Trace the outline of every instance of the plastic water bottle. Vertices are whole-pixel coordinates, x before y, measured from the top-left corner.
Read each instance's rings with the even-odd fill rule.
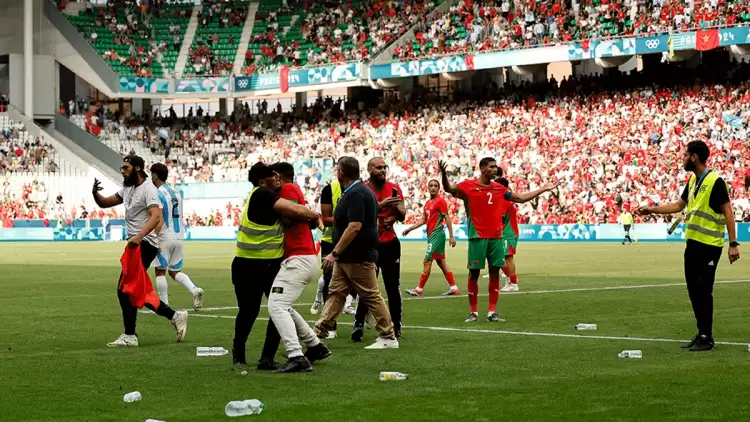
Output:
[[[222,356],[226,355],[230,352],[222,347],[197,347],[196,355],[199,357],[208,356]]]
[[[140,392],[136,391],[137,392],[131,392],[124,395],[123,400],[124,402],[129,403],[140,401],[142,397]]]
[[[633,359],[641,359],[642,357],[642,351],[640,350],[625,350],[618,354],[618,357],[622,358]]]
[[[226,416],[230,417],[234,417],[259,414],[263,411],[265,407],[263,403],[256,399],[250,399],[252,400],[236,401],[232,401],[228,403],[225,407],[225,412]]]
[[[406,380],[410,377],[408,376],[410,375],[402,373],[398,372],[381,372],[379,376],[380,381],[399,381]]]
[[[597,325],[595,324],[590,324],[580,323],[575,326],[576,330],[597,330]]]

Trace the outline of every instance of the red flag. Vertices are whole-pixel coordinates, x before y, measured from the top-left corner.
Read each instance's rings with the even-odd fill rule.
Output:
[[[138,308],[142,308],[147,303],[152,305],[154,310],[158,309],[160,302],[158,295],[154,292],[152,283],[147,273],[141,260],[140,247],[130,248],[126,246],[125,250],[121,258],[122,274],[119,287],[121,291],[129,296],[132,305]]]
[[[281,90],[284,94],[288,91],[289,85],[289,66],[283,66],[280,70],[280,84]]]
[[[698,30],[696,34],[696,45],[695,49],[699,51],[705,51],[713,49],[719,47],[719,34],[718,29],[710,29],[708,30]]]
[[[588,39],[586,39],[581,42],[581,47],[583,51],[588,51],[590,47],[590,40]]]

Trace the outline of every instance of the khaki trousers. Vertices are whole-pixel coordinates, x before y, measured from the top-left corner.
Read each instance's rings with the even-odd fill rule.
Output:
[[[376,264],[372,262],[364,262],[362,263],[335,263],[329,290],[329,295],[320,318],[315,325],[315,331],[319,338],[325,338],[333,328],[334,324],[344,305],[346,297],[352,288],[358,293],[360,303],[365,304],[376,320],[376,329],[381,337],[389,339],[395,339],[394,332],[389,312],[384,300],[379,290],[377,279]]]

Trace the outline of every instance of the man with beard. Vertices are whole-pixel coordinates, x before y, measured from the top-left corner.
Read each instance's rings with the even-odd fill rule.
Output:
[[[144,171],[144,160],[140,157],[131,155],[124,158],[121,173],[123,177],[123,188],[114,195],[107,197],[102,196],[99,192],[102,188],[99,181],[95,179],[92,192],[96,203],[102,209],[124,204],[125,210],[126,236],[128,240],[128,247],[133,248],[140,247],[140,255],[143,266],[146,270],[158,255],[158,241],[157,234],[153,232],[160,220],[160,205],[157,189],[149,179]],[[117,293],[122,312],[124,327],[124,333],[113,342],[108,343],[108,347],[126,347],[138,346],[138,338],[136,334],[136,326],[137,308],[132,304],[129,295],[123,292],[122,279],[123,275],[121,272]],[[162,301],[157,308],[147,302],[145,306],[159,315],[169,319],[177,333],[177,341],[181,341],[186,335],[188,315],[186,311],[175,311]]]
[[[277,192],[279,185],[278,177],[271,168],[262,163],[257,163],[249,169],[248,178],[253,187],[243,212],[237,235],[235,258],[232,262],[231,275],[239,310],[235,323],[235,331],[232,351],[234,368],[241,373],[245,371],[247,366],[245,348],[247,340],[260,310],[263,296],[269,297],[273,283],[280,269],[284,256],[284,234],[279,216],[298,221],[307,221],[317,218],[318,214],[304,205],[295,204],[279,197]],[[258,370],[276,370],[280,367],[273,361],[281,339],[272,319],[268,324],[262,354],[257,366]]]
[[[404,221],[406,214],[403,195],[399,186],[386,180],[386,176],[388,167],[382,157],[374,157],[368,161],[368,172],[371,176],[364,184],[373,191],[378,202],[378,229],[379,239],[377,269],[383,276],[383,281],[388,299],[388,305],[396,338],[400,340],[401,336],[402,316],[402,300],[400,288],[400,267],[401,245],[393,227],[394,223]],[[357,342],[363,341],[365,319],[368,313],[368,308],[359,301],[355,317],[354,328],[351,335],[352,341]]]
[[[427,228],[428,245],[423,264],[423,269],[418,286],[414,289],[406,289],[407,293],[413,296],[422,296],[424,287],[431,273],[433,259],[442,271],[450,287],[449,291],[445,292],[442,296],[458,296],[459,290],[445,258],[445,247],[446,241],[445,228],[447,224],[450,246],[455,248],[456,242],[453,235],[452,225],[447,203],[443,197],[439,196],[440,188],[439,182],[433,179],[428,182],[428,190],[431,198],[424,204],[424,214],[419,221],[403,231],[403,236],[407,236],[412,231],[426,224]]]
[[[687,146],[683,154],[683,166],[685,170],[693,173],[679,200],[671,203],[653,207],[643,207],[636,210],[637,215],[668,214],[678,213],[687,207],[685,218],[686,229],[685,236],[687,240],[684,255],[684,269],[688,292],[697,324],[698,334],[689,342],[681,346],[692,351],[705,351],[713,349],[714,341],[712,334],[713,312],[713,291],[716,269],[720,260],[726,230],[729,238],[728,258],[731,264],[740,258],[739,244],[737,240],[734,215],[726,184],[718,175],[710,170],[706,164],[710,154],[708,146],[702,141],[691,141]]]
[[[470,270],[467,290],[470,304],[470,315],[464,322],[476,322],[478,318],[478,280],[480,272],[487,262],[489,268],[489,303],[487,321],[492,322],[505,322],[496,312],[500,289],[500,269],[505,266],[505,243],[502,238],[503,228],[503,217],[514,202],[527,202],[546,192],[556,188],[559,184],[549,184],[533,192],[522,194],[512,192],[505,187],[493,181],[498,171],[496,159],[487,156],[479,161],[480,176],[476,179],[465,180],[456,185],[452,185],[448,178],[446,162],[438,161],[444,190],[465,201],[467,220],[467,230],[469,239],[467,268]]]

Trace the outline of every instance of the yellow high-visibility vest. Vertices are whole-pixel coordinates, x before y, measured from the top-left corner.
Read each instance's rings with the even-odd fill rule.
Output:
[[[257,189],[257,186],[251,192],[242,214],[242,218],[238,229],[236,247],[236,257],[256,259],[272,259],[283,258],[284,250],[284,233],[279,219],[277,219],[275,224],[270,226],[257,224],[248,219],[247,214],[252,196]]]
[[[335,209],[339,200],[342,195],[341,184],[337,181],[331,182],[332,198],[332,208],[335,212]],[[332,226],[326,227],[321,238],[321,240],[325,242],[332,243],[333,237],[333,228]]]
[[[722,247],[724,243],[724,237],[726,226],[726,221],[723,214],[718,214],[712,210],[709,204],[710,196],[715,183],[720,177],[711,171],[705,176],[697,194],[695,193],[695,189],[697,182],[697,178],[694,174],[690,179],[688,187],[689,191],[686,218],[686,230],[685,235],[686,239],[691,239],[709,245]]]

